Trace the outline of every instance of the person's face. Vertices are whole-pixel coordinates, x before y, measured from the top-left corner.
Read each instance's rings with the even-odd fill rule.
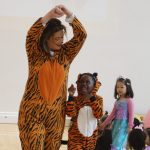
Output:
[[[117,93],[119,96],[120,97],[124,97],[126,93],[126,86],[123,84],[125,83],[119,82],[118,81],[116,87]]]
[[[91,94],[92,91],[94,87],[94,82],[91,76],[87,75],[83,75],[80,80],[80,81],[77,82],[77,86],[78,94],[81,95],[86,95],[84,96]]]
[[[55,50],[59,50],[61,47],[63,43],[64,37],[64,31],[62,30],[60,31],[59,31],[55,33],[54,34],[54,35],[50,37],[47,41],[47,45],[49,49]]]

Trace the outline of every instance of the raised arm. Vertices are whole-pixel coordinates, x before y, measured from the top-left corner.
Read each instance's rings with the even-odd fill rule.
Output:
[[[83,45],[83,43],[84,43],[87,36],[86,30],[85,29],[81,23],[74,15],[74,14],[65,7],[64,7],[62,8],[61,8],[66,16],[66,21],[70,23],[69,24],[72,26],[73,32],[73,38],[64,44],[63,47],[65,51],[65,53],[67,56],[68,61],[70,61],[70,64],[74,58],[78,53]]]
[[[63,10],[61,9],[62,5],[58,5],[56,6],[52,9],[44,16],[41,18],[41,21],[44,26],[51,18],[58,18],[63,16],[64,14]],[[69,13],[68,11],[68,15],[71,15]]]
[[[68,117],[73,117],[77,115],[76,105],[75,98],[75,97],[69,95],[66,107],[66,113]]]
[[[76,89],[73,84],[68,88],[69,95],[66,107],[66,114],[70,117],[76,116],[77,112],[76,108],[75,97],[73,96],[76,90]]]
[[[40,48],[39,45],[39,41],[42,33],[44,29],[47,22],[52,18],[58,18],[64,15],[63,11],[59,8],[59,5],[57,6],[52,9],[47,13],[46,14],[46,15],[41,18],[38,19],[30,28],[27,34],[26,43],[26,49],[28,57],[32,59],[33,55],[31,54],[36,54],[38,53]]]

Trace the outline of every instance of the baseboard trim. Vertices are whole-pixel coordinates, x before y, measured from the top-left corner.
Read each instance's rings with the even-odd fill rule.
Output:
[[[18,113],[16,112],[0,112],[0,123],[15,123],[15,125],[18,121]],[[68,127],[70,124],[70,118],[66,117],[66,125],[64,125]]]
[[[18,113],[16,112],[0,112],[0,123],[17,123],[18,117]]]

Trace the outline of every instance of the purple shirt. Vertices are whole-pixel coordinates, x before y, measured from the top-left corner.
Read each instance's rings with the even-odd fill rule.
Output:
[[[111,113],[107,118],[102,124],[105,126],[110,123],[113,119],[128,119],[128,127],[131,128],[133,127],[134,114],[133,111],[134,113],[133,109],[134,111],[133,107],[133,103],[131,98],[128,98],[130,99],[116,101],[114,105],[114,107]],[[120,104],[123,102],[127,103],[127,106]]]
[[[150,150],[150,146],[146,146],[145,150]]]

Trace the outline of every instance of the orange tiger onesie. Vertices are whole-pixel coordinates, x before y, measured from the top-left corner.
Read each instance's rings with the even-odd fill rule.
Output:
[[[71,123],[70,127],[68,131],[68,150],[94,150],[95,148],[98,135],[98,120],[103,114],[103,99],[102,97],[97,95],[96,93],[99,88],[99,86],[102,84],[97,80],[96,79],[96,83],[92,91],[93,95],[90,99],[85,98],[87,97],[79,96],[69,96],[69,100],[67,102],[67,107],[66,112],[69,117],[71,117]],[[77,88],[78,86],[78,84],[81,77],[80,76],[82,75],[79,75],[77,83]],[[85,85],[83,85],[84,87],[85,89]],[[78,93],[79,95],[79,91],[78,89]],[[85,81],[88,82],[90,81]]]
[[[29,72],[29,76],[26,85],[25,91],[20,106],[18,123],[21,143],[23,150],[58,150],[61,144],[62,133],[63,133],[65,122],[66,90],[67,86],[67,82],[68,74],[71,62],[78,53],[82,46],[86,38],[86,32],[85,30],[77,18],[75,17],[70,25],[72,26],[73,30],[73,38],[69,41],[63,44],[60,50],[52,60],[47,53],[41,49],[40,44],[40,38],[45,27],[41,24],[41,19],[38,19],[33,25],[28,32],[26,42],[26,50],[28,58]]]

